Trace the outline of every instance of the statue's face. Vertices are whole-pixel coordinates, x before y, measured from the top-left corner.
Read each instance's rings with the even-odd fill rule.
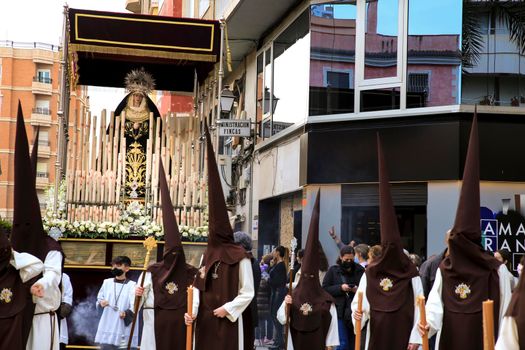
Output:
[[[131,96],[133,96],[133,106],[135,107],[139,107],[141,104],[143,99],[143,95],[140,93],[135,93]]]

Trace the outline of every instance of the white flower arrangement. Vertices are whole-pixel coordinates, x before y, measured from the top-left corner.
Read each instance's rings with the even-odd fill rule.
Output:
[[[152,220],[148,212],[151,208],[151,203],[144,205],[137,201],[130,202],[122,212],[118,222],[107,222],[78,221],[69,222],[66,218],[66,206],[65,199],[66,191],[64,180],[59,187],[57,210],[56,215],[53,209],[54,201],[54,188],[50,187],[47,191],[46,208],[46,213],[43,219],[43,227],[46,232],[55,227],[61,231],[64,237],[89,238],[115,238],[124,239],[130,236],[136,236],[140,237],[153,236],[160,241],[164,236],[163,227]],[[206,241],[208,236],[208,226],[194,227],[180,225],[179,229],[184,240],[188,240],[194,242]]]

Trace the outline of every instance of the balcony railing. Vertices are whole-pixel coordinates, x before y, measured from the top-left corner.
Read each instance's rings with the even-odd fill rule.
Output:
[[[36,107],[32,109],[32,112],[36,114],[47,115],[51,115],[51,111],[50,108],[44,107]]]
[[[18,42],[6,40],[2,40],[1,42],[0,40],[0,47],[7,47],[25,49],[38,49],[51,51],[58,52],[60,48],[60,46],[49,44],[38,42]]]
[[[49,147],[50,145],[50,144],[49,140],[43,140],[39,139],[38,141],[38,145],[40,146]]]
[[[38,172],[37,170],[36,177],[39,178],[43,178],[48,179],[49,177],[49,173],[47,172]]]
[[[52,79],[48,77],[33,77],[33,81],[36,82],[47,84],[52,84]]]

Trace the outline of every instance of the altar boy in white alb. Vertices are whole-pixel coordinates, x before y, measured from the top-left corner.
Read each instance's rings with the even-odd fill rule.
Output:
[[[97,296],[97,301],[96,305],[97,309],[102,308],[103,312],[100,320],[95,338],[95,343],[99,344],[102,350],[116,349],[127,346],[130,333],[130,314],[132,316],[130,300],[130,294],[134,293],[136,283],[128,279],[125,274],[130,270],[131,260],[125,256],[118,256],[113,259],[111,272],[115,278],[105,279],[101,288]],[[138,336],[134,334],[132,344],[133,349],[137,347],[138,340]]]

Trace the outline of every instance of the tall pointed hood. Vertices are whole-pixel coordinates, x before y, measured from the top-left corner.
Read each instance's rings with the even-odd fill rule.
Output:
[[[313,209],[306,244],[304,250],[304,255],[301,266],[301,278],[298,285],[294,290],[293,297],[295,305],[297,300],[297,302],[303,302],[310,296],[317,300],[318,299],[324,301],[332,301],[333,300],[330,295],[325,292],[321,287],[319,279],[319,272],[320,264],[319,253],[322,249],[319,240],[319,228],[320,206],[320,189],[316,196],[316,200]],[[310,300],[310,302],[315,302],[315,300]]]
[[[214,263],[219,261],[225,264],[232,265],[239,262],[247,256],[246,252],[243,247],[235,243],[233,234],[233,230],[230,224],[226,204],[224,197],[222,186],[211,138],[207,124],[204,125],[206,142],[208,181],[208,202],[209,222],[208,245],[203,257],[203,264],[205,267],[205,277],[199,280],[204,282]],[[203,285],[199,285],[199,290],[206,287]]]
[[[24,123],[24,119],[20,100],[18,106],[15,148],[15,160],[14,171],[15,175],[13,227],[11,237],[11,243],[16,251],[29,253],[39,258],[43,261],[47,252],[45,246],[45,239],[46,235],[43,229],[39,203],[37,197],[34,177],[29,156],[29,152],[28,141]]]
[[[223,192],[221,180],[219,173],[214,151],[211,140],[207,124],[205,126],[205,131],[207,155],[208,182],[209,230],[208,245],[213,245],[217,246],[221,244],[234,244],[233,230],[230,224],[229,217]]]
[[[194,277],[196,270],[186,264],[185,256],[181,240],[181,236],[175,216],[164,169],[162,161],[160,161],[159,168],[160,186],[163,220],[164,239],[165,243],[164,248],[163,260],[150,266],[147,270],[152,273],[152,278],[155,297],[155,306],[165,309],[177,309],[186,306],[186,286],[190,284]],[[172,286],[177,286],[177,293],[175,293],[173,287],[169,288],[170,282]]]
[[[35,180],[36,183],[36,176],[37,168],[38,156],[39,138],[40,126],[37,126],[37,129],[36,134],[33,141],[33,146],[30,159],[31,159],[31,164]]]
[[[319,239],[320,194],[320,189],[317,193],[311,217],[307,240],[304,251],[304,255],[301,267],[301,278],[297,286],[293,291],[292,296],[291,322],[290,324],[292,328],[301,331],[310,331],[319,326],[319,322],[322,318],[324,313],[328,312],[333,301],[333,297],[324,290],[321,286],[319,278],[319,268],[320,264],[319,253],[321,246]],[[311,306],[311,311],[305,312],[305,305]]]
[[[441,269],[445,286],[452,286],[448,288],[443,287],[443,296],[445,307],[449,308],[452,312],[469,313],[481,312],[482,301],[489,299],[494,300],[495,310],[500,310],[495,306],[499,304],[499,293],[495,293],[499,289],[497,269],[502,264],[491,255],[485,252],[481,244],[481,231],[480,226],[479,147],[477,115],[475,111],[473,119],[465,164],[461,191],[454,224],[452,228],[448,242],[449,255],[441,262]],[[469,286],[470,292],[466,298],[459,298],[453,287],[462,284]]]
[[[463,235],[464,237],[477,244],[481,244],[480,213],[480,191],[479,186],[480,182],[479,169],[479,140],[478,133],[477,114],[475,113],[473,119],[464,169],[462,186],[454,224],[450,235]]]
[[[381,257],[376,261],[368,266],[366,271],[367,279],[367,296],[371,302],[371,307],[376,310],[388,312],[397,310],[406,300],[402,297],[411,286],[411,279],[419,275],[416,267],[404,253],[391,193],[388,172],[380,138],[377,134],[378,163],[379,177],[379,193],[380,201],[379,205],[380,219],[380,228],[382,251]],[[390,281],[393,286],[385,287],[385,281]]]
[[[164,257],[171,251],[180,251],[183,255],[181,236],[173,209],[173,205],[171,200],[165,172],[162,161],[160,161],[159,171],[160,183],[160,190],[161,194],[163,219],[164,235],[165,244],[164,249]]]

